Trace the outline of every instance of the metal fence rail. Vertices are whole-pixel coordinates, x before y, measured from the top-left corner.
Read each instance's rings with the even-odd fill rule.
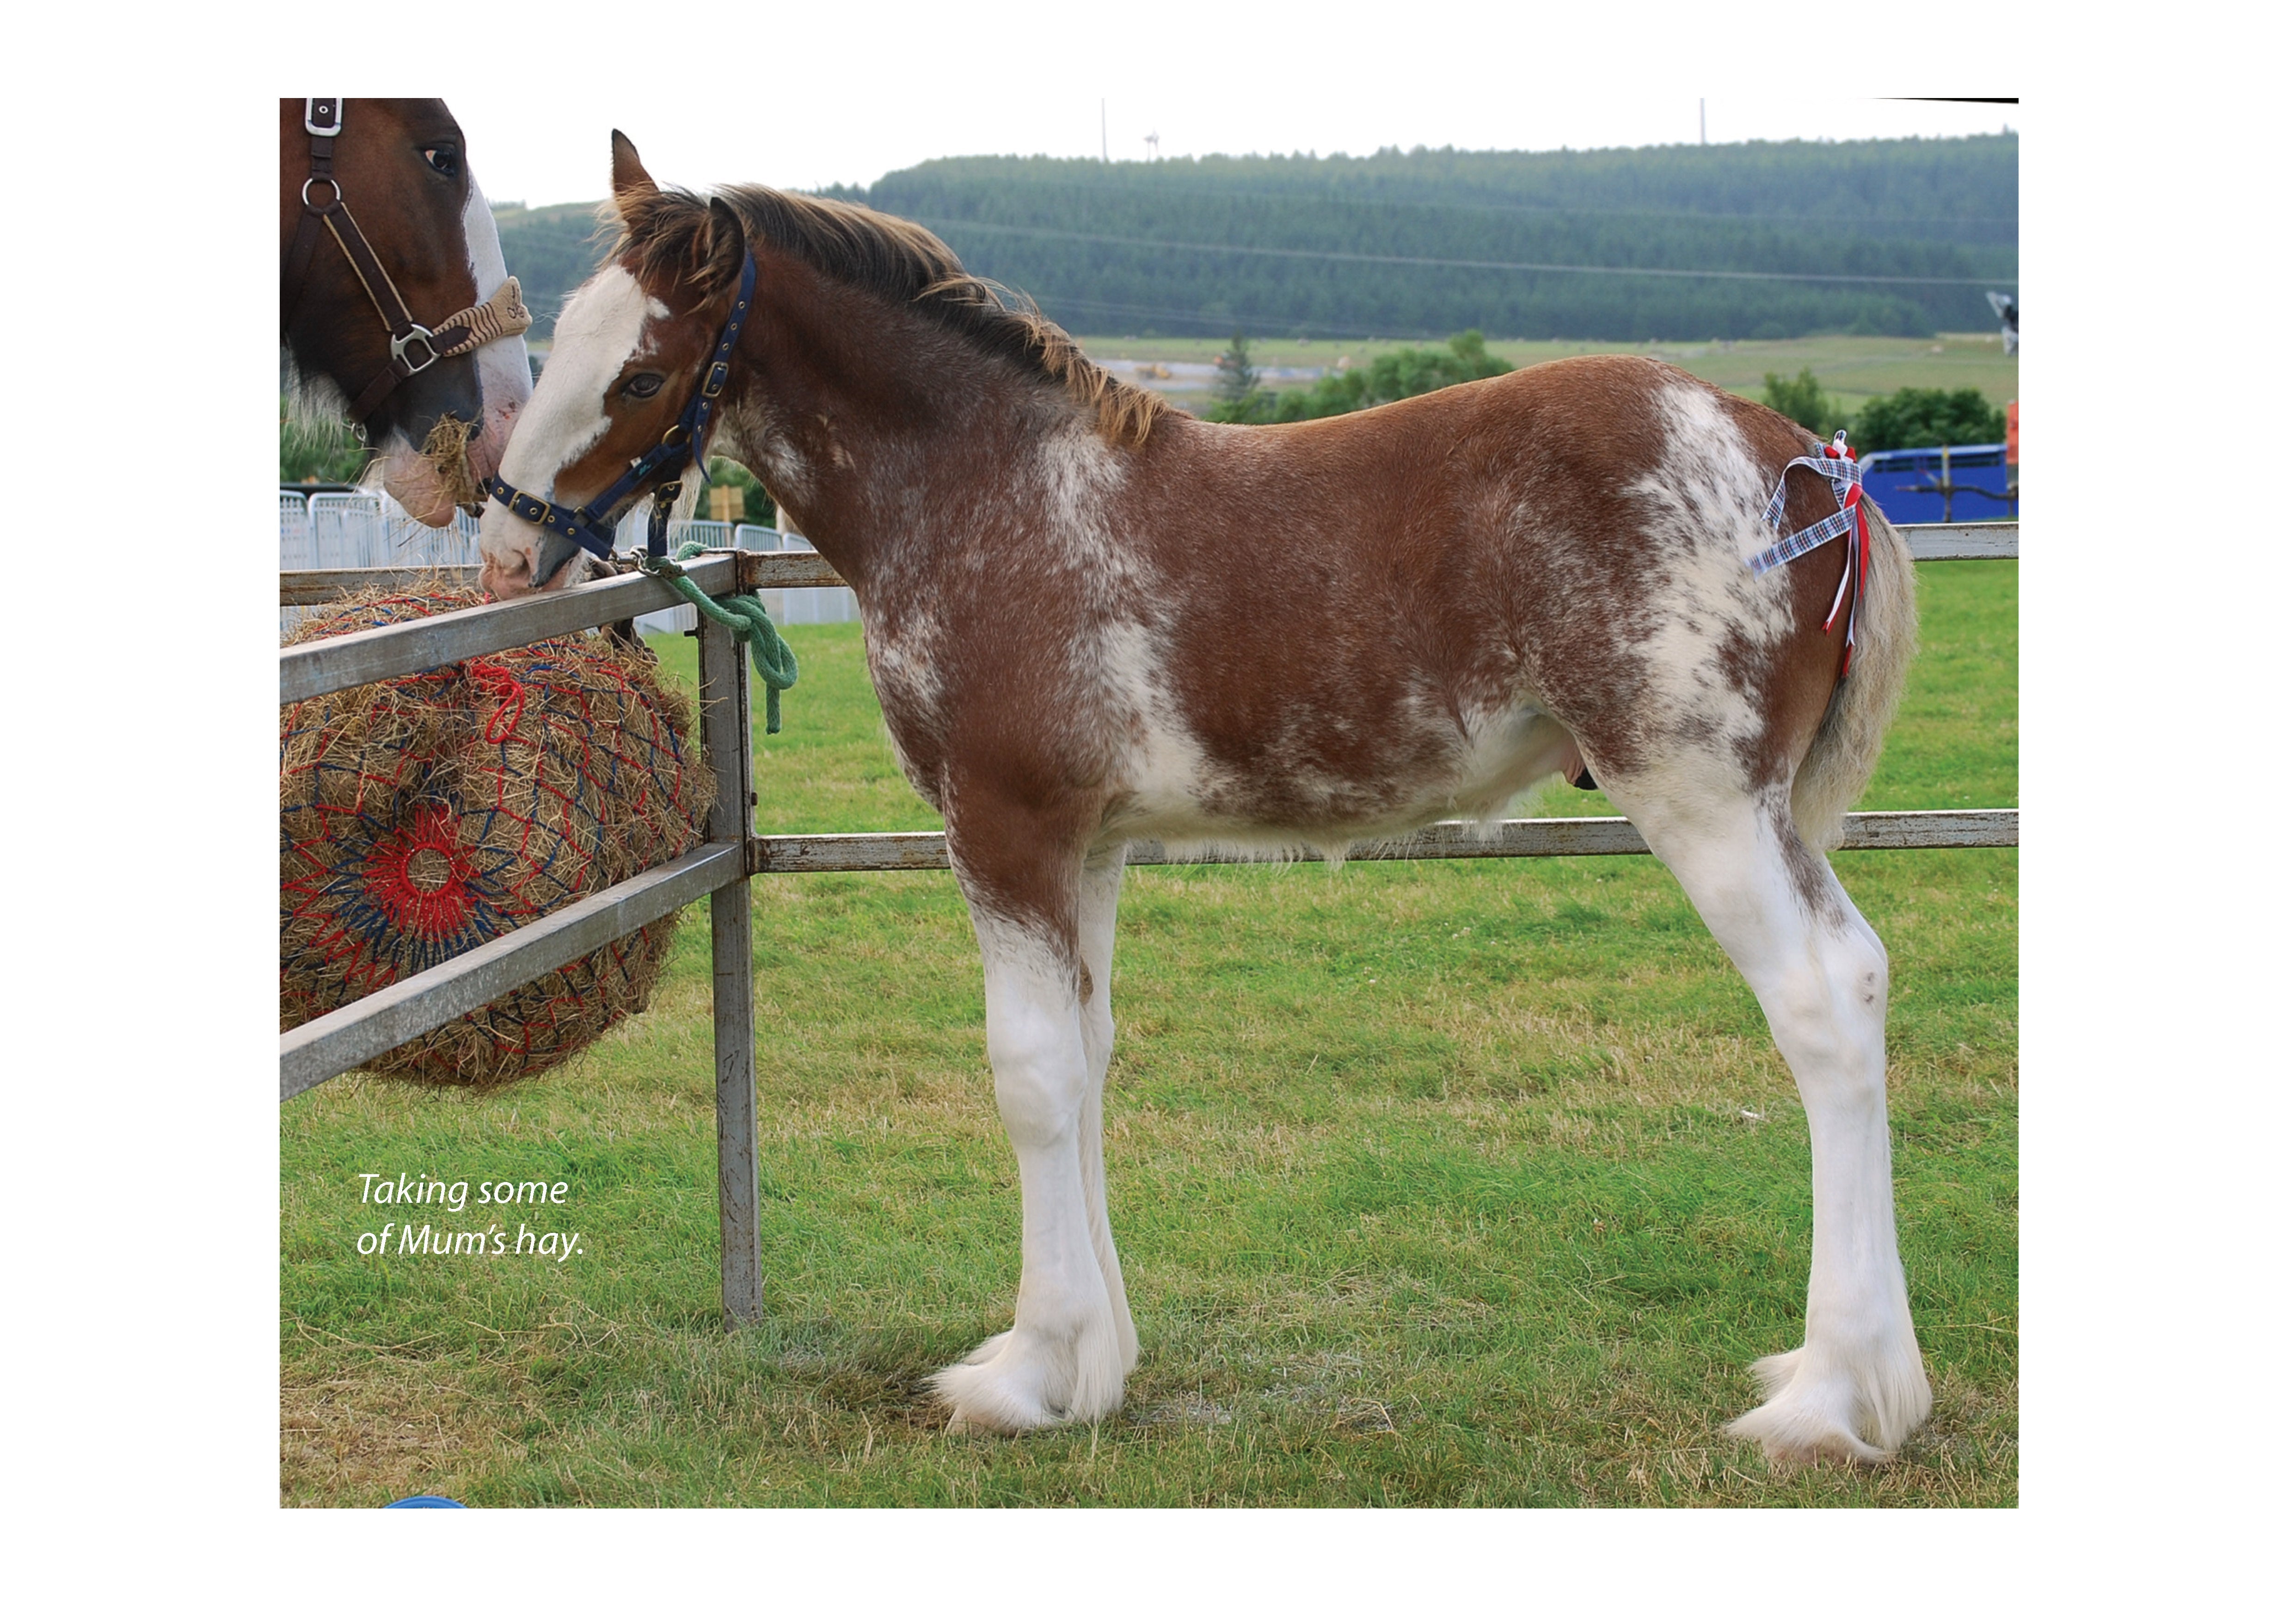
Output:
[[[309,606],[374,583],[388,586],[443,581],[474,587],[480,571],[478,520],[459,509],[447,528],[425,527],[390,497],[374,492],[301,494],[283,490],[280,494],[281,630],[283,636],[298,625]],[[840,578],[823,563],[805,583],[791,582],[767,606],[776,625],[857,621],[857,602]],[[813,552],[810,543],[796,532],[758,524],[691,520],[672,521],[668,531],[672,550],[688,542],[760,553]],[[695,628],[695,611],[689,603],[637,616],[636,628],[652,634],[685,634]],[[617,526],[618,546],[635,549],[644,544],[649,509],[641,502]]]
[[[430,580],[475,586],[481,573],[477,566],[437,569],[381,568],[283,572],[280,577],[282,602],[303,604],[324,603],[373,587],[390,588]],[[795,588],[842,589],[841,579],[825,560],[808,550],[779,553],[740,553],[740,588],[784,591]],[[572,591],[550,596],[589,594],[611,582],[594,581]],[[688,562],[688,571],[714,560],[714,556]],[[506,606],[532,607],[547,599],[534,599]]]
[[[338,571],[388,566],[420,572],[445,567],[467,568],[474,576],[480,559],[478,520],[458,509],[448,526],[433,529],[415,520],[393,500],[377,492],[299,494],[280,491],[281,571]],[[283,594],[280,627],[283,637],[300,622],[305,611]]]
[[[760,837],[754,832],[748,669],[739,638],[706,619],[699,622],[702,742],[718,788],[702,848],[282,1035],[281,1099],[291,1098],[705,894],[710,898],[721,1240],[721,1292],[727,1322],[737,1325],[762,1319],[749,876],[837,871],[946,870],[948,861],[943,832],[840,833]],[[282,704],[668,610],[678,601],[663,581],[633,573],[516,603],[490,604],[280,650]],[[1350,849],[1349,858],[1407,860],[1647,853],[1638,832],[1621,817],[1505,820],[1487,828],[1447,821],[1398,840]],[[1845,849],[2017,846],[2017,810],[1869,812],[1849,816]],[[843,584],[825,561],[809,551],[718,552],[688,562],[685,572],[710,596],[742,589],[837,589]],[[439,569],[394,566],[383,562],[282,574],[282,606],[308,606],[371,586],[439,576]],[[2010,522],[1902,528],[1918,561],[2016,558],[2018,525]],[[1127,858],[1133,865],[1233,863],[1237,855],[1169,855],[1157,843],[1135,843]],[[295,514],[282,496],[283,556]],[[474,566],[447,571],[474,582]]]
[[[456,661],[613,623],[678,603],[678,594],[664,580],[633,573],[521,601],[485,604],[429,619],[414,620],[280,649],[280,702],[293,702],[364,684],[416,673]],[[734,553],[695,558],[685,566],[686,575],[713,597],[735,589],[740,577]]]
[[[1442,822],[1399,838],[1352,844],[1344,855],[1348,862],[1644,855],[1651,851],[1631,822],[1621,816],[1507,818],[1482,826],[1464,822]],[[938,832],[757,835],[749,841],[749,873],[763,874],[949,869],[945,833]],[[1849,815],[1841,850],[2018,846],[2018,810],[1994,809],[1947,811],[1878,811]],[[1136,840],[1127,849],[1127,866],[1244,864],[1317,858],[1320,850],[1305,843],[1252,855],[1218,849],[1177,853],[1152,840]]]
[[[739,843],[720,843],[700,849],[599,893],[558,909],[514,931],[281,1035],[282,1099],[299,1094],[575,960],[743,877],[743,851]]]

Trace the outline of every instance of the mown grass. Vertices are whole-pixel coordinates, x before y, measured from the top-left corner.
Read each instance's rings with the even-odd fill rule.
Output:
[[[1735,393],[1759,399],[1766,373],[1791,379],[1806,366],[1853,412],[1866,399],[1906,387],[1952,389],[1974,387],[1996,407],[2018,396],[2019,359],[2003,352],[1997,332],[1976,331],[1919,338],[1828,334],[1774,340],[1677,340],[1630,343],[1568,340],[1490,340],[1488,349],[1519,369],[1567,356],[1600,352],[1634,353],[1659,357]],[[1267,339],[1251,344],[1252,361],[1265,369],[1327,367],[1345,357],[1357,366],[1402,345],[1441,343],[1427,341]],[[1084,337],[1079,341],[1095,359],[1209,363],[1227,348],[1227,337]],[[1210,394],[1208,383],[1202,389],[1171,392],[1181,404],[1195,407]],[[1308,382],[1270,380],[1271,389]]]
[[[921,1387],[927,1373],[1007,1324],[1018,1264],[1018,1188],[988,1087],[978,961],[953,884],[940,873],[759,878],[755,888],[767,1322],[731,1335],[718,1325],[706,921],[690,917],[658,1003],[575,1067],[492,1102],[425,1095],[343,1079],[282,1110],[282,1501],[369,1505],[422,1488],[480,1505],[2010,1505],[2017,1494],[2016,854],[1987,850],[1838,856],[1841,875],[1893,951],[1890,1045],[1898,1209],[1915,1312],[1939,1401],[1933,1420],[1887,1470],[1775,1472],[1718,1427],[1757,1398],[1744,1362],[1797,1342],[1808,1266],[1808,1152],[1800,1106],[1752,1001],[1664,871],[1644,859],[1145,869],[1128,875],[1114,983],[1119,1029],[1109,1093],[1111,1198],[1144,1349],[1119,1419],[1013,1442],[947,1436]],[[2000,806],[2016,802],[2015,565],[1922,565],[1924,651],[1868,808]],[[882,829],[932,823],[895,771],[862,670],[857,627],[792,629],[805,670],[781,736],[758,742],[761,830]],[[406,1213],[360,1206],[358,1173],[567,1180],[568,1203],[508,1217],[582,1234],[586,1253],[565,1262],[361,1259],[355,1238]],[[1534,808],[1606,814],[1600,796],[1562,792]]]

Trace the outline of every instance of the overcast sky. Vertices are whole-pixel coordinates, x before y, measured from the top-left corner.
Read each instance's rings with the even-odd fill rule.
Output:
[[[1156,7],[910,6],[884,0],[818,21],[758,10],[660,12],[665,25],[693,35],[674,52],[659,33],[632,37],[627,6],[554,8],[551,34],[524,40],[518,92],[440,85],[467,134],[472,168],[491,199],[538,206],[604,197],[611,128],[629,134],[656,179],[692,186],[748,181],[795,188],[861,183],[933,157],[988,153],[1099,156],[1104,99],[1108,155],[1142,160],[1152,131],[1164,157],[1276,152],[1366,154],[1384,145],[1540,150],[1697,142],[1702,94],[1710,142],[1964,135],[2016,127],[2018,107],[1924,103],[1821,94],[1844,58],[1824,30],[1800,36],[1811,48],[1797,61],[1784,54],[1792,36],[1717,40],[1699,69],[1679,65],[1688,36],[1673,29],[1674,61],[1663,69],[1644,66],[1620,9],[1587,22],[1529,19],[1529,6],[1296,7],[1173,1]],[[1953,85],[1887,82],[1888,53],[1861,42],[1847,54],[1859,90],[1936,93]],[[1981,70],[1990,55],[1975,41],[1958,60]]]
[[[991,153],[1100,156],[1102,99],[1087,86],[1029,103],[970,99],[891,100],[868,113],[849,104],[806,105],[803,94],[776,95],[777,112],[761,114],[644,90],[618,91],[542,123],[481,102],[453,104],[470,143],[472,165],[491,200],[539,205],[603,199],[607,188],[609,131],[618,126],[634,140],[656,179],[693,187],[739,181],[809,189],[834,183],[860,184],[933,157]],[[1306,151],[1365,155],[1384,145],[1535,150],[1696,143],[1701,111],[1696,94],[1636,95],[1575,103],[1545,96],[1537,105],[1501,106],[1438,98],[1285,103],[1235,98],[1182,83],[1160,89],[1122,80],[1106,98],[1107,154],[1115,160],[1139,161],[1151,152],[1144,136],[1155,132],[1162,157]],[[1843,139],[1995,132],[2015,124],[2017,108],[1840,99],[1800,101],[1724,95],[1707,98],[1704,119],[1709,141]]]

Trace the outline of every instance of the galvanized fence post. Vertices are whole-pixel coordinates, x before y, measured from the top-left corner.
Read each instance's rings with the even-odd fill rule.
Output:
[[[757,1134],[756,1075],[750,884],[745,876],[713,892],[710,901],[723,1311],[729,1328],[758,1323],[763,1316]],[[698,620],[702,734],[718,787],[708,825],[710,842],[745,844],[753,833],[751,731],[747,667],[742,639],[705,616]]]

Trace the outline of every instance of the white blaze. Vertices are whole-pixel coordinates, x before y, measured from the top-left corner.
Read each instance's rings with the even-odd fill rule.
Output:
[[[633,275],[619,266],[609,266],[570,297],[557,323],[551,357],[501,455],[500,477],[520,491],[547,500],[557,500],[556,476],[594,446],[611,426],[604,405],[606,396],[642,340],[648,318],[668,316],[668,307],[647,297]],[[484,562],[483,585],[500,596],[498,578],[521,589],[535,563],[535,529],[490,499],[481,519],[480,547]]]

